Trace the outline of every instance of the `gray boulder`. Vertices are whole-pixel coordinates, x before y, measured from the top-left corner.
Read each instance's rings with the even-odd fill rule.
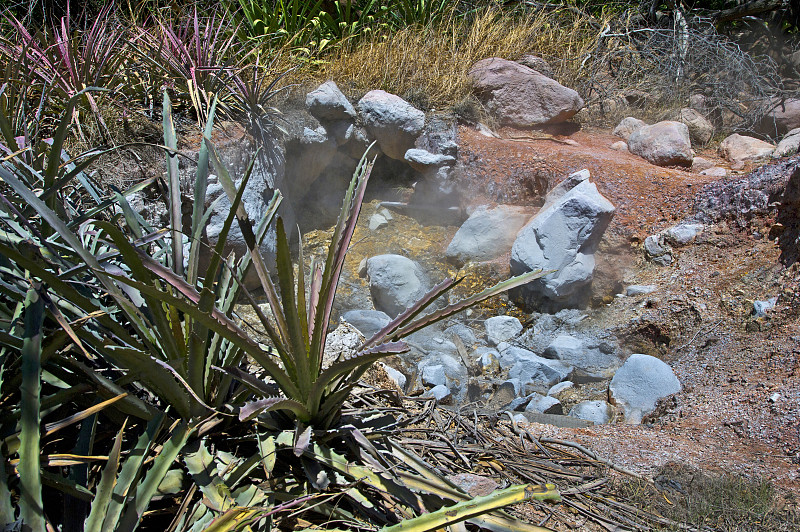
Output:
[[[703,171],[711,168],[715,166],[714,162],[705,158],[697,156],[693,158],[692,163],[690,169],[692,172],[699,173]]]
[[[774,151],[775,146],[767,142],[752,137],[736,134],[732,134],[723,140],[718,149],[719,155],[731,162],[739,162],[768,156]]]
[[[646,257],[653,263],[663,266],[667,266],[671,264],[673,260],[672,251],[669,245],[665,241],[663,234],[655,234],[647,237],[644,242],[644,248]]]
[[[368,339],[384,327],[390,323],[391,319],[386,313],[376,310],[352,310],[345,312],[342,316],[342,320],[346,321],[356,328]]]
[[[542,395],[543,394],[533,393],[529,402],[524,411],[533,412],[537,412],[549,414],[563,415],[563,407],[560,401],[554,397]]]
[[[535,70],[515,62],[497,58],[489,58],[476,62],[470,70],[468,75],[473,83],[473,88],[476,94],[501,124],[516,127],[529,127],[563,122],[570,119],[584,106],[584,102],[577,92],[564,86]]]
[[[795,128],[788,132],[782,139],[773,153],[772,156],[776,158],[791,156],[797,153],[800,148],[800,128]]]
[[[306,96],[306,106],[310,114],[315,118],[322,123],[340,120],[354,120],[357,114],[353,106],[346,97],[339,89],[335,82],[331,81],[327,81]]]
[[[285,162],[283,152],[279,150],[274,157],[259,158],[256,162],[242,198],[242,204],[250,219],[255,225],[267,215],[269,204],[273,196],[275,184],[281,182],[285,176]],[[209,177],[206,193],[206,207],[212,210],[205,230],[210,247],[204,249],[214,249],[231,208],[231,203],[218,179],[212,173]],[[232,252],[241,257],[247,252],[247,245],[238,223],[234,223],[230,228],[226,241],[224,253]],[[276,236],[274,228],[269,228],[260,248],[268,267],[274,265],[276,246]],[[260,288],[260,282],[252,267],[251,273],[245,280],[245,286],[249,289]],[[290,206],[280,211],[288,228],[295,224]],[[241,176],[235,182],[237,189],[241,184]],[[243,170],[232,175],[243,176]],[[203,252],[201,260],[208,260]]]
[[[492,260],[510,251],[517,233],[531,217],[532,213],[528,208],[504,205],[493,208],[482,206],[475,210],[455,234],[446,251],[447,258],[452,262],[460,266],[469,261],[480,262]]]
[[[772,109],[764,119],[761,125],[762,132],[771,135],[779,135],[800,127],[800,99],[794,98],[788,98],[782,100],[776,101]]]
[[[456,393],[456,394],[467,381],[468,372],[466,367],[452,356],[443,354],[432,354],[425,357],[418,365],[418,373],[423,386],[432,387],[440,385],[445,385]]]
[[[444,385],[437,385],[432,388],[426,392],[421,396],[424,398],[434,398],[437,403],[446,404],[450,404],[453,399],[452,393],[448,387]]]
[[[664,239],[670,244],[674,246],[683,246],[693,241],[704,229],[704,225],[695,223],[682,223],[675,226],[671,227],[664,231]]]
[[[404,156],[405,161],[413,168],[419,172],[425,174],[432,171],[434,173],[441,167],[454,164],[456,160],[453,156],[442,154],[435,154],[422,149],[413,148],[408,150]]]
[[[574,417],[592,422],[596,424],[606,424],[613,418],[613,411],[611,407],[606,401],[595,400],[593,401],[584,401],[577,404],[571,408],[568,415]]]
[[[555,384],[567,379],[573,368],[560,361],[541,357],[526,349],[510,345],[506,343],[502,343],[497,346],[500,353],[500,367],[510,367],[508,375],[509,379],[516,379],[523,385],[531,384],[546,391]]]
[[[700,145],[704,145],[708,143],[713,135],[714,131],[714,126],[708,119],[695,109],[689,108],[684,108],[679,111],[675,120],[684,124],[688,127],[690,139],[694,143]]]
[[[550,190],[545,197],[545,202],[540,211],[541,211],[549,207],[564,196],[571,190],[583,182],[588,180],[590,177],[590,172],[586,168],[569,175]]]
[[[613,404],[620,406],[624,412],[627,423],[640,423],[643,416],[653,411],[658,400],[681,391],[681,385],[669,365],[651,355],[633,354],[628,358],[620,369],[615,374],[609,386],[609,397]]]
[[[649,294],[657,290],[657,286],[653,285],[631,285],[626,288],[625,295],[629,296],[633,296],[644,295]]]
[[[632,133],[627,141],[630,152],[642,157],[652,164],[659,166],[666,166],[677,165],[690,166],[694,155],[692,151],[688,127],[683,123],[671,121],[663,121],[652,125],[642,127]]]
[[[425,114],[400,97],[381,90],[374,90],[367,93],[358,103],[358,107],[368,132],[374,137],[383,153],[392,159],[403,160],[407,151],[413,148],[417,138],[423,130],[425,123]]]
[[[596,346],[588,346],[581,339],[568,335],[558,335],[542,353],[542,357],[558,360],[566,365],[580,368],[587,376],[600,379],[610,377],[620,365],[621,361],[613,352],[606,353]]]
[[[519,233],[512,247],[511,260],[511,272],[516,275],[539,269],[557,271],[529,283],[514,292],[513,297],[519,300],[528,308],[555,309],[582,306],[588,303],[595,262],[594,253],[615,211],[614,206],[599,193],[595,185],[587,180],[582,180],[557,200],[539,212]]]
[[[521,333],[523,329],[521,322],[516,317],[510,316],[495,316],[487,319],[484,323],[487,339],[490,344],[495,345],[509,340],[515,337]]]
[[[398,255],[387,254],[372,257],[367,260],[366,272],[370,287],[370,291],[375,307],[392,317],[397,315],[422,297],[429,289],[429,283],[421,267],[415,262],[405,257]]]
[[[627,117],[622,119],[613,131],[614,135],[622,138],[626,143],[632,134],[643,127],[647,126],[647,123],[634,117]]]

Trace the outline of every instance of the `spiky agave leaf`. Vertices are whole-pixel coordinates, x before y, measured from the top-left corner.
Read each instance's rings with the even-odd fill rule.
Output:
[[[246,403],[241,407],[239,415],[240,421],[246,421],[251,419],[262,412],[278,410],[289,410],[297,416],[298,420],[308,422],[311,416],[307,408],[297,401],[283,397],[268,397],[261,399]]]

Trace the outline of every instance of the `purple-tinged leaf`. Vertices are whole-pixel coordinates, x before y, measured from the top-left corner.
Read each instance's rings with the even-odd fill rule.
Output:
[[[300,457],[308,448],[311,442],[312,430],[311,426],[309,426],[304,430],[300,433],[300,429],[302,425],[298,425],[295,434],[295,440],[293,448],[294,455]]]
[[[283,397],[270,397],[246,403],[240,408],[239,421],[246,421],[251,419],[262,412],[274,410],[287,410],[291,411],[301,420],[310,420],[310,415],[307,409],[297,401]]]

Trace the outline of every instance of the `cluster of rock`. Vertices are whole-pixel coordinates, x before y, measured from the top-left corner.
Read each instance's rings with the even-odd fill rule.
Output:
[[[629,423],[638,423],[655,408],[658,400],[681,391],[680,383],[667,364],[650,355],[632,354],[624,360],[614,340],[600,340],[591,333],[576,331],[572,334],[563,334],[563,328],[555,323],[579,322],[581,318],[569,310],[554,315],[543,314],[537,321],[536,339],[523,332],[523,326],[516,317],[497,316],[485,319],[483,334],[479,335],[463,324],[456,324],[444,330],[435,327],[414,334],[407,340],[413,351],[403,361],[403,370],[385,366],[389,376],[402,391],[421,393],[445,404],[456,402],[478,402],[498,411],[519,412],[524,418],[571,426],[565,416],[599,424],[622,418]],[[352,310],[343,315],[344,324],[333,334],[335,345],[347,344],[353,326],[368,337],[391,321],[389,315],[377,310]],[[604,398],[577,402],[566,411],[561,401],[578,385],[607,382]]]
[[[693,146],[703,146],[709,142],[715,131],[714,126],[700,111],[692,108],[684,108],[677,113],[674,120],[663,121],[650,125],[634,117],[626,117],[613,129],[613,134],[623,139],[612,144],[612,148],[618,150],[626,150],[645,159],[652,164],[660,166],[685,166],[700,174],[716,177],[725,177],[728,171],[701,157],[696,157]],[[728,161],[733,169],[741,169],[746,161],[764,158],[771,156],[777,158],[796,154],[800,146],[800,127],[786,131],[778,146],[757,138],[734,133],[723,139],[718,149],[719,156]]]

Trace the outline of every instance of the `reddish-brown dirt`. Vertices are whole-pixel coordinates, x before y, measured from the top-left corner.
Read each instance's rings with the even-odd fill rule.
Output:
[[[676,261],[669,267],[657,267],[643,261],[640,243],[648,236],[691,215],[694,198],[704,184],[716,180],[684,169],[656,167],[629,153],[612,150],[609,145],[618,140],[606,131],[581,131],[533,140],[510,140],[487,137],[468,127],[459,129],[461,159],[468,162],[462,176],[471,202],[540,203],[542,194],[570,173],[587,167],[599,189],[618,209],[599,254],[598,271],[619,277],[617,284],[657,284],[655,293],[634,298],[612,298],[609,292],[594,311],[596,319],[629,338],[629,348],[658,356],[672,365],[684,389],[667,403],[648,425],[609,424],[583,429],[567,429],[535,424],[530,427],[534,434],[578,441],[618,464],[648,474],[667,463],[677,462],[711,471],[723,471],[767,478],[786,491],[800,493],[800,325],[796,309],[790,306],[799,279],[798,265],[788,269],[780,264],[777,244],[760,235],[768,235],[770,220],[754,221],[748,229],[732,228],[723,223],[708,228],[693,245],[676,250]],[[781,295],[777,306],[766,319],[755,320],[749,315],[753,301]],[[501,138],[542,134],[501,129]],[[710,148],[701,155],[726,167]],[[729,172],[729,180],[754,168],[754,163],[737,172]]]

